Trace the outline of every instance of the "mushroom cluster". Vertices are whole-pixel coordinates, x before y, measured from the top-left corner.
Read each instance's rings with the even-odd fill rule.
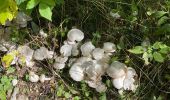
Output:
[[[99,92],[103,92],[107,89],[105,85],[102,81],[102,76],[106,73],[112,78],[112,82],[115,88],[119,89],[130,90],[135,90],[136,86],[135,83],[134,85],[136,73],[134,69],[130,67],[126,67],[126,65],[117,61],[114,61],[110,66],[109,63],[111,57],[116,50],[116,48],[115,44],[110,42],[106,42],[104,43],[102,48],[97,47],[97,48],[93,45],[91,41],[84,42],[81,46],[80,43],[84,38],[84,34],[81,30],[75,29],[73,29],[68,32],[66,41],[64,41],[64,45],[60,47],[60,56],[56,57],[55,61],[54,68],[59,69],[65,68],[67,60],[69,60],[67,65],[70,67],[69,73],[71,78],[76,81],[85,81],[90,87],[94,88]]]

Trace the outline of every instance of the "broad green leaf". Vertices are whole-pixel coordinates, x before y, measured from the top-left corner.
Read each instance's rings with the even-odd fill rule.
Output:
[[[161,48],[159,52],[163,54],[168,54],[170,51],[170,47],[164,47],[166,48]]]
[[[41,16],[51,21],[52,21],[52,9],[51,11],[50,6],[46,5],[48,4],[40,3],[39,6],[39,12]]]
[[[6,97],[6,93],[5,92],[7,91],[0,91],[0,100],[7,100]]]
[[[106,95],[106,93],[101,93],[101,97],[100,95],[99,100],[107,100]]]
[[[164,57],[158,52],[154,52],[153,55],[154,60],[158,62],[164,62]]]
[[[141,46],[137,46],[133,48],[128,50],[130,53],[139,54],[145,53],[144,52],[143,47]]]
[[[161,17],[158,21],[157,25],[160,26],[166,22],[169,18],[166,16],[162,16],[164,17]]]
[[[3,56],[1,60],[4,67],[9,67],[14,59],[14,58],[17,54],[18,52],[15,50]]]
[[[169,12],[161,11],[155,11],[157,12],[153,13],[153,15],[155,18],[159,18],[163,16]]]
[[[161,42],[155,42],[152,47],[155,49],[159,49],[162,44]]]
[[[41,3],[47,4],[49,6],[54,7],[55,5],[55,0],[41,0]]]
[[[26,10],[27,9],[32,9],[39,4],[40,0],[29,0],[27,4]]]
[[[11,21],[12,19],[16,17],[18,10],[18,8],[16,2],[13,0],[0,0],[0,23],[3,25],[5,25],[5,23],[7,20]]]
[[[164,25],[158,28],[155,33],[158,35],[169,33],[170,33],[170,24],[164,24]]]
[[[69,92],[65,92],[64,95],[65,98],[70,98],[71,96],[71,94]]]

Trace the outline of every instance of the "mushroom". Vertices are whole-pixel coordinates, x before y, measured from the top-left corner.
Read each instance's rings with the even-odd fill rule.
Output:
[[[35,51],[33,57],[35,58],[33,59],[39,60],[43,60],[47,58],[52,58],[54,53],[53,51],[48,51],[48,49],[44,47],[41,47]]]
[[[100,48],[95,48],[92,53],[94,59],[98,60],[103,58],[104,54],[104,50]]]
[[[100,92],[105,92],[107,89],[106,85],[104,83],[100,82],[99,83],[96,88],[95,88],[97,92],[102,93]]]
[[[45,39],[47,37],[47,33],[44,32],[42,28],[39,32],[40,36],[44,37]]]
[[[41,74],[40,79],[39,79],[41,83],[45,83],[43,82],[47,81],[51,80],[51,78],[48,78],[43,74]]]
[[[123,85],[125,91],[126,90],[130,90],[135,91],[137,87],[137,85],[135,85],[135,78],[134,80],[135,76],[137,76],[136,72],[132,67],[128,67],[127,70],[126,76],[124,80],[124,87]]]
[[[19,57],[18,61],[22,66],[23,63],[27,65],[25,66],[32,67],[34,64],[34,62],[32,62],[32,58],[33,56],[34,50],[31,49],[27,46],[21,46],[17,49],[19,53]],[[24,60],[24,61],[23,62],[23,60]]]
[[[125,76],[123,76],[118,78],[112,79],[112,82],[115,88],[119,89],[123,88],[124,84],[124,82]]]
[[[61,56],[62,55],[65,57],[71,56],[72,46],[67,44],[63,45],[60,49]]]
[[[80,63],[74,63],[71,67],[69,71],[69,73],[72,79],[76,81],[82,81],[84,78],[84,69],[82,68]]]
[[[116,51],[116,47],[115,44],[114,44],[110,42],[105,42],[103,48],[106,53],[111,53]]]
[[[38,82],[39,80],[39,76],[34,73],[35,72],[30,71],[29,74],[29,80],[32,82]]]
[[[13,79],[12,81],[12,85],[15,86],[17,85],[18,81],[17,79]]]
[[[108,69],[107,67],[107,71],[106,71],[109,76],[113,78],[118,78],[124,76],[125,76],[127,68],[128,67],[124,64],[120,62],[116,61],[112,62],[112,63],[109,67]]]
[[[78,42],[84,39],[84,34],[81,30],[77,29],[71,29],[68,33],[67,35],[68,41],[70,44],[75,44],[77,40]]]
[[[81,46],[80,50],[81,48],[82,55],[87,57],[91,57],[91,55],[92,51],[96,48],[95,47],[92,43],[91,41],[85,43]]]

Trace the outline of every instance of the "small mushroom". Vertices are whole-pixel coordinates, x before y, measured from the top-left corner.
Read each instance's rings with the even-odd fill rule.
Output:
[[[128,67],[124,64],[120,62],[116,61],[112,62],[112,63],[108,69],[107,67],[107,71],[106,71],[109,76],[113,78],[118,78],[124,76],[125,76],[127,68]]]
[[[137,76],[136,72],[132,67],[128,67],[127,69],[126,76],[124,80],[124,90],[130,90],[135,91],[135,90],[137,86],[136,84],[135,86],[135,78],[134,80],[135,76]]]
[[[104,50],[100,48],[95,48],[92,53],[94,59],[98,60],[103,58],[104,54]]]
[[[96,89],[97,92],[102,93],[100,92],[105,92],[107,89],[106,85],[104,83],[100,82],[95,89]]]
[[[82,81],[84,78],[84,69],[82,68],[80,63],[74,63],[71,67],[69,71],[69,73],[72,79],[76,81]]]
[[[112,82],[115,88],[119,89],[123,88],[124,84],[124,82],[125,76],[123,76],[118,78],[112,79]]]
[[[47,33],[44,32],[42,28],[39,32],[40,36],[44,37],[45,39],[47,37]]]
[[[60,52],[62,56],[66,57],[71,56],[72,47],[73,46],[67,44],[63,45],[60,49]]]
[[[34,50],[31,49],[27,46],[21,46],[17,49],[19,53],[19,59],[18,60],[19,64],[21,64],[22,66],[23,63],[27,65],[25,66],[32,67],[34,65],[34,61],[33,63],[32,61]],[[24,57],[24,62],[23,60]]]
[[[45,83],[43,82],[47,81],[51,80],[51,78],[48,78],[43,74],[41,74],[40,79],[39,79],[41,83]]]
[[[82,55],[87,57],[91,57],[91,55],[92,51],[96,48],[95,47],[92,43],[91,41],[85,43],[81,46],[80,50],[81,48]]]
[[[67,36],[69,43],[75,44],[77,40],[78,42],[84,39],[84,34],[81,30],[77,29],[72,29],[68,32]]]
[[[114,44],[110,42],[105,42],[103,48],[106,53],[111,53],[116,51],[116,47],[115,44]]]
[[[34,73],[35,72],[30,71],[29,74],[29,80],[32,82],[38,82],[39,80],[39,76]]]
[[[12,81],[12,85],[15,86],[17,85],[18,81],[17,79],[13,79]]]
[[[35,51],[33,57],[35,58],[33,59],[39,60],[43,60],[48,58],[52,58],[54,53],[53,51],[48,51],[48,49],[44,47],[41,47]]]

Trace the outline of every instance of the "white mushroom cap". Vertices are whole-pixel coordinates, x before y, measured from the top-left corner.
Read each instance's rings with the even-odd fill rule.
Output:
[[[87,56],[87,57],[91,56],[92,51],[96,48],[95,47],[92,43],[91,41],[85,43],[80,47],[82,48],[80,48],[83,56]]]
[[[115,52],[116,48],[115,44],[114,44],[110,42],[105,42],[103,48],[105,52]]]
[[[39,60],[43,60],[47,58],[52,58],[52,57],[54,53],[53,51],[48,51],[48,49],[44,47],[41,47],[35,51],[33,57],[34,55],[34,59]]]
[[[40,35],[45,38],[47,37],[47,33],[44,32],[42,28],[39,32]]]
[[[35,73],[30,71],[29,74],[29,80],[32,82],[38,82],[39,80],[39,76],[35,74]]]
[[[132,78],[126,78],[125,77],[123,86],[124,90],[135,90],[135,85],[134,84],[135,80]]]
[[[104,73],[103,66],[98,63],[96,62],[98,61],[91,61],[83,63],[82,67],[83,66],[84,67],[85,66],[86,67],[85,72],[87,74],[87,78],[91,79],[89,80],[97,81],[101,80],[101,75],[105,74]]]
[[[116,61],[112,62],[112,63],[108,69],[107,67],[107,73],[110,77],[114,78],[118,78],[126,75],[127,66],[124,64],[120,62]]]
[[[40,79],[39,79],[41,83],[45,83],[43,82],[46,81],[51,80],[51,78],[45,78],[47,77],[43,74],[41,74]]]
[[[129,67],[127,68],[126,77],[131,78],[135,78],[133,77],[137,76],[135,69],[131,68],[133,67]]]
[[[18,81],[17,79],[13,79],[12,81],[12,85],[15,86],[17,85]]]
[[[33,55],[34,51],[35,50],[30,49],[30,47],[26,46],[20,46],[18,49],[18,51],[20,55],[25,57],[27,61],[28,59],[28,61],[32,60]]]
[[[57,63],[54,63],[53,67],[56,69],[63,69],[65,67],[65,63],[61,63],[55,62]]]
[[[137,76],[136,72],[132,67],[128,67],[127,69],[126,76],[124,82],[124,90],[130,90],[134,91],[136,89],[136,85],[135,84],[134,85],[135,81],[134,77]]]
[[[118,78],[112,79],[113,86],[118,89],[119,89],[123,88],[124,84],[124,82],[125,76],[123,76]]]
[[[100,48],[95,48],[92,53],[94,59],[98,60],[103,58],[104,54],[104,50]]]
[[[76,81],[82,81],[84,78],[84,71],[80,64],[78,63],[74,63],[71,68],[70,67],[69,73],[72,79]]]
[[[66,57],[71,56],[72,46],[70,45],[64,44],[66,45],[63,45],[60,49],[61,56],[62,55]]]
[[[101,82],[97,85],[96,90],[96,91],[102,93],[100,92],[105,92],[107,89],[106,85],[103,83]]]
[[[84,39],[84,34],[81,30],[77,29],[72,29],[68,32],[67,37],[70,42],[76,43],[74,42],[79,41],[80,41]]]

